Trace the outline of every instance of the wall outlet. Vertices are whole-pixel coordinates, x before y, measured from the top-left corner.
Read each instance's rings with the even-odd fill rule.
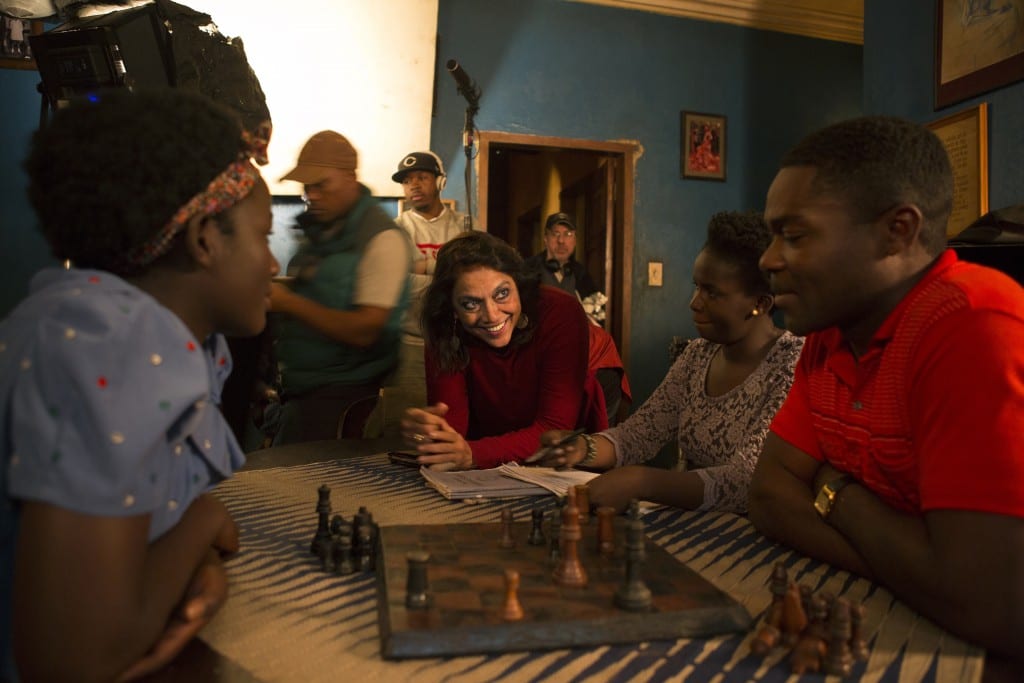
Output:
[[[663,287],[663,263],[652,261],[648,263],[648,285],[651,287]]]

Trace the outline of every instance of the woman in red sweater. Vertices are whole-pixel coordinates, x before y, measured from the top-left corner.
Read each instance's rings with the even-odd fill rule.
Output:
[[[422,321],[424,331],[428,408],[407,410],[402,421],[403,436],[420,454],[419,463],[445,469],[491,468],[505,462],[524,460],[537,449],[540,435],[548,430],[607,425],[603,396],[594,375],[588,371],[588,321],[577,299],[563,291],[540,285],[513,247],[486,232],[470,232],[447,242],[438,253],[434,279],[424,297]]]

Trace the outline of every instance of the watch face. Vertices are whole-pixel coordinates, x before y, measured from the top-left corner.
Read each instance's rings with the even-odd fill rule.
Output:
[[[831,499],[830,492],[826,485],[820,491],[814,501],[814,506],[817,512],[823,517],[826,517],[831,507]]]

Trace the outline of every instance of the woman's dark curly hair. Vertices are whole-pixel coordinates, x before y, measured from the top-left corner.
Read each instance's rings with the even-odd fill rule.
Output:
[[[770,284],[766,273],[759,268],[759,259],[769,245],[772,236],[769,228],[760,213],[752,212],[720,212],[712,216],[709,222],[707,239],[703,248],[716,257],[735,266],[747,295],[754,296],[771,293]]]
[[[70,259],[76,267],[102,269],[121,275],[138,274],[121,260],[127,252],[152,238],[186,203],[237,158],[244,148],[237,114],[200,95],[172,89],[146,91],[111,90],[103,92],[93,101],[81,101],[57,112],[50,125],[36,132],[24,165],[29,177],[28,195],[38,217],[40,227],[56,259]]]
[[[468,339],[457,320],[452,298],[455,284],[463,273],[481,268],[488,268],[509,275],[516,284],[521,302],[524,326],[513,331],[510,346],[526,343],[532,337],[538,321],[539,280],[536,274],[525,266],[522,258],[514,248],[502,240],[486,232],[472,231],[461,235],[449,241],[439,250],[433,280],[424,295],[421,319],[425,342],[435,353],[442,371],[453,372],[464,369],[469,364],[469,355],[466,346]]]

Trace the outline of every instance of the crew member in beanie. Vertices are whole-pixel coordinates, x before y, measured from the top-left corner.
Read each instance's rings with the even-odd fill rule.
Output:
[[[410,275],[410,305],[402,320],[398,367],[393,375],[386,381],[381,393],[381,399],[367,423],[365,436],[374,437],[399,433],[401,416],[407,408],[426,405],[426,386],[424,362],[424,344],[420,324],[421,300],[423,293],[433,278],[437,252],[443,244],[467,229],[466,216],[442,203],[441,194],[446,182],[446,175],[440,158],[430,150],[407,153],[400,161],[392,179],[402,185],[406,208],[395,221],[408,234],[413,246],[413,260]]]
[[[582,263],[575,259],[576,241],[576,227],[572,219],[567,213],[552,213],[546,220],[544,234],[545,250],[527,259],[526,264],[533,270],[539,273],[542,283],[560,288],[582,299],[599,290]]]
[[[298,251],[289,264],[286,273],[295,279],[287,285],[275,282],[272,297],[272,311],[283,314],[275,349],[280,371],[283,403],[280,426],[273,445],[337,437],[343,411],[360,399],[377,395],[384,379],[397,364],[400,321],[408,302],[408,278],[411,256],[408,240],[357,178],[357,154],[350,142],[336,131],[321,131],[310,138],[301,150],[296,167],[281,179],[303,183],[307,210],[298,218],[297,227],[303,234]]]

